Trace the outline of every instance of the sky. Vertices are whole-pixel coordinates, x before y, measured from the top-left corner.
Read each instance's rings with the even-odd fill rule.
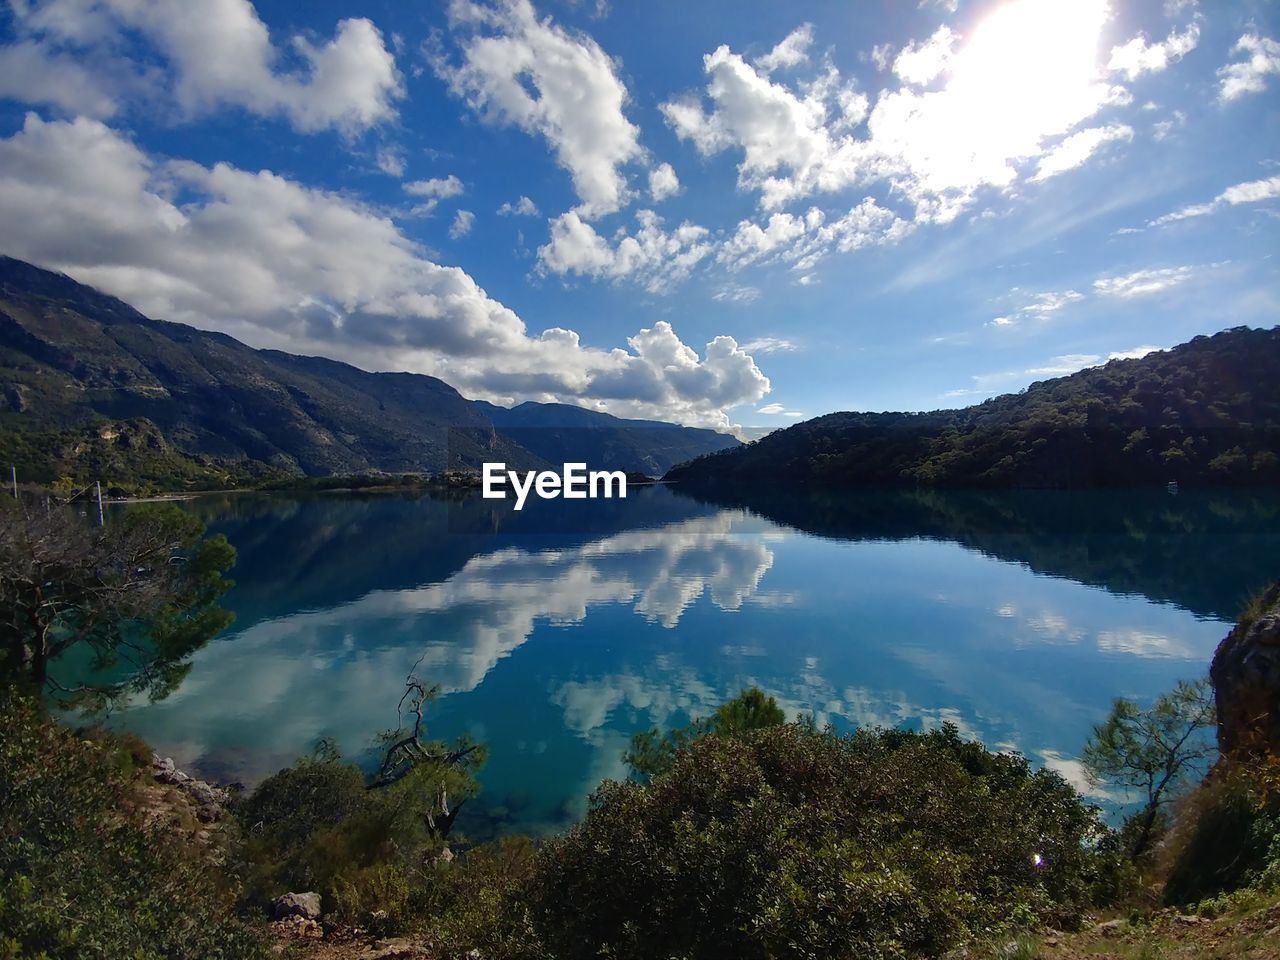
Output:
[[[836,410],[925,410],[965,405],[1042,380],[1240,325],[1275,326],[1280,312],[1280,4],[1274,0],[852,0],[781,3],[749,0],[362,0],[0,0],[0,252],[56,269],[122,298],[149,315],[228,333],[254,346],[332,357],[372,370],[407,370],[439,376],[473,399],[553,401],[725,430],[771,428]]]

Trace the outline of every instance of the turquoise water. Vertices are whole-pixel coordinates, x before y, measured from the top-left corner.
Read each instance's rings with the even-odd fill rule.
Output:
[[[590,791],[603,778],[624,776],[621,755],[635,730],[685,723],[751,684],[763,686],[792,714],[809,712],[840,727],[867,724],[928,728],[948,721],[995,747],[1018,750],[1085,787],[1075,757],[1114,696],[1151,698],[1180,679],[1200,675],[1245,596],[1280,571],[1280,494],[1255,492],[798,495],[719,505],[654,487],[633,490],[627,501],[530,504],[521,515],[496,510],[493,501],[416,499],[397,495],[210,495],[187,503],[238,547],[237,585],[226,601],[239,615],[233,628],[199,654],[187,682],[165,702],[136,705],[115,719],[187,767],[224,780],[257,781],[332,736],[348,756],[362,756],[377,733],[392,725],[405,674],[413,668],[444,691],[427,718],[436,737],[468,733],[490,745],[482,799],[471,812],[470,832],[555,831],[581,814]]]

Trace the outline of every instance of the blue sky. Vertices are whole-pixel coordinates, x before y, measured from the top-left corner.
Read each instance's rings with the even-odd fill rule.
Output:
[[[294,3],[240,0],[12,0],[0,10],[0,251],[52,267],[123,297],[151,315],[225,331],[252,344],[440,376],[474,398],[560,400],[618,413],[715,426],[777,426],[837,409],[925,409],[966,404],[1057,374],[1234,326],[1277,323],[1280,180],[1280,11],[1276,2],[1053,0],[765,3],[476,0]]]

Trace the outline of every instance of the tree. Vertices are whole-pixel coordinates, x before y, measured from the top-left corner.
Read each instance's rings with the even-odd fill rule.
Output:
[[[755,730],[782,725],[787,718],[772,696],[753,686],[721,706],[709,717],[696,720],[684,727],[674,729],[664,736],[657,728],[637,734],[632,739],[631,747],[624,755],[624,760],[636,774],[646,777],[654,777],[666,772],[670,769],[677,753],[703,737],[713,734],[734,737]]]
[[[208,536],[200,519],[172,504],[139,505],[104,527],[91,526],[71,510],[28,510],[16,503],[0,511],[0,680],[51,694],[65,704],[101,709],[123,694],[144,692],[156,700],[170,693],[189,671],[189,657],[234,619],[217,601],[232,584],[223,575],[234,563],[235,551],[222,535]]]
[[[1207,678],[1194,682],[1180,681],[1172,691],[1161,696],[1145,711],[1128,699],[1117,699],[1107,720],[1096,727],[1084,750],[1083,759],[1090,781],[1096,784],[1107,781],[1140,791],[1145,797],[1145,805],[1135,818],[1136,832],[1131,853],[1136,857],[1147,851],[1159,813],[1188,775],[1198,771],[1203,762],[1215,752],[1212,741],[1198,734],[1216,722],[1212,693]]]

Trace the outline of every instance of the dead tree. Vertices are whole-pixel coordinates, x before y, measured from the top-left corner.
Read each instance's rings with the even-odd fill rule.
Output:
[[[380,768],[367,785],[368,790],[384,789],[402,781],[416,770],[428,768],[443,772],[458,766],[481,751],[481,745],[461,743],[449,750],[439,743],[424,741],[424,708],[440,692],[437,686],[426,687],[412,672],[406,677],[406,688],[397,708],[399,723],[397,730],[388,735],[388,742]],[[421,815],[424,825],[431,836],[444,840],[452,829],[455,819],[465,803],[465,798],[450,809],[446,784],[442,780],[438,786],[433,801]],[[406,716],[412,720],[406,725]]]

